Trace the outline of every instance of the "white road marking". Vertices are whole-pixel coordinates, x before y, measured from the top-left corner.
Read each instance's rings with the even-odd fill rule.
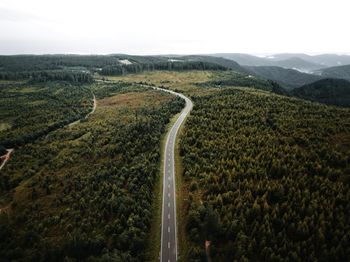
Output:
[[[168,222],[162,221],[161,249],[160,256],[160,261],[178,261],[177,246],[176,221],[176,208],[170,211],[170,206],[176,207],[175,191],[174,158],[175,141],[178,130],[186,116],[191,110],[193,105],[190,99],[181,94],[171,91],[155,87],[152,88],[173,94],[180,97],[186,101],[186,105],[182,112],[175,123],[172,127],[167,139],[165,147],[165,159],[163,163],[164,168],[163,193],[163,207],[165,207],[165,200],[168,205]],[[165,239],[163,233],[164,235],[165,231],[163,227],[165,223],[168,228],[168,233],[169,235],[171,225],[173,226],[175,237],[175,242],[171,239]],[[170,198],[170,190],[173,190],[172,194],[172,198],[166,199],[166,192]],[[170,216],[171,212],[174,212],[174,220],[170,220]],[[163,208],[162,212],[162,219],[164,219],[165,208]],[[168,244],[168,251],[165,250],[165,245],[166,241]],[[170,252],[170,244],[171,242],[172,250],[175,252]],[[167,190],[166,184],[168,184],[168,189]],[[168,175],[168,183],[166,181]],[[173,205],[170,205],[172,201]],[[169,237],[170,235],[166,236]],[[144,85],[150,87],[150,86]]]

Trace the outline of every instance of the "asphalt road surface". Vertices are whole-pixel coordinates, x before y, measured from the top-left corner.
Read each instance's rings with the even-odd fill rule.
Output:
[[[180,97],[186,101],[186,105],[168,134],[165,147],[164,156],[163,192],[162,215],[161,249],[160,258],[160,262],[173,262],[177,261],[177,235],[176,212],[175,178],[174,151],[177,133],[181,125],[193,107],[191,100],[181,94],[163,89],[162,90],[171,93]]]
[[[187,116],[192,109],[193,105],[191,100],[185,96],[179,93],[158,87],[146,85],[141,85],[143,86],[170,93],[179,97],[185,100],[186,104],[180,115],[171,129],[167,136],[164,152],[163,196],[162,207],[161,241],[160,260],[162,262],[174,262],[178,260],[177,247],[177,234],[176,211],[175,177],[174,150],[177,132]]]

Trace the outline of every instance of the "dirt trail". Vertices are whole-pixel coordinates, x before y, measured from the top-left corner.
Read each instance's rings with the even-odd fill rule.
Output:
[[[97,101],[95,96],[92,92],[93,98],[93,107],[91,111],[86,115],[84,119],[87,119],[90,115],[94,113],[97,107]],[[67,125],[70,127],[73,126],[81,121],[81,119],[77,120]]]
[[[212,261],[210,255],[210,249],[211,241],[206,240],[205,243],[205,249],[206,253],[207,261],[210,262]]]
[[[6,154],[0,157],[0,159],[3,159],[3,161],[0,167],[0,169],[1,171],[4,166],[5,166],[6,162],[10,159],[11,153],[15,150],[13,149],[8,149]]]

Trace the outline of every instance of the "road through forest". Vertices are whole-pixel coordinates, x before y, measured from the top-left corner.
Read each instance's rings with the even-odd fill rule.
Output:
[[[175,123],[171,128],[167,136],[164,150],[163,189],[162,212],[161,240],[160,261],[163,262],[174,262],[178,260],[177,247],[177,235],[176,212],[175,175],[175,156],[174,158],[177,133],[185,119],[190,112],[193,106],[192,101],[182,94],[172,91],[156,87],[150,86],[155,89],[170,93],[179,97],[185,100],[186,104],[185,108],[181,112]]]

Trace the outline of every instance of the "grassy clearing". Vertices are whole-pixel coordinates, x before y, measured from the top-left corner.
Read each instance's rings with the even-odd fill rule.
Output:
[[[149,106],[153,105],[155,103],[155,99],[153,98],[156,98],[156,104],[163,103],[161,102],[165,102],[169,99],[168,98],[167,96],[160,96],[156,93],[160,93],[158,91],[152,90],[150,91],[145,93],[137,92],[130,92],[122,94],[120,94],[116,96],[107,97],[100,100],[99,101],[99,106],[102,107],[108,106],[113,106],[117,108],[124,107],[128,108],[129,109],[136,109],[140,107],[140,103],[145,104],[143,105]]]
[[[211,88],[204,88],[196,85],[199,83],[203,83],[217,78],[218,72],[210,71],[190,71],[182,72],[160,71],[155,71],[151,72],[145,72],[137,74],[131,74],[124,76],[111,76],[106,78],[113,81],[136,82],[145,82],[150,83],[167,88],[191,95],[204,95],[209,94],[213,92],[217,92],[217,89]]]

